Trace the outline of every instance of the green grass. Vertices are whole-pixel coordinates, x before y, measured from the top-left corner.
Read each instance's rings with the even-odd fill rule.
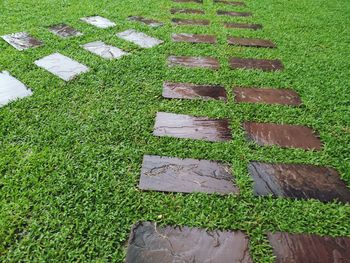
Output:
[[[337,236],[350,236],[350,206],[334,202],[326,204],[313,200],[305,201],[254,197],[247,169],[249,160],[323,165],[336,168],[345,182],[350,186],[350,76],[349,24],[350,3],[345,0],[303,0],[297,1],[275,0],[245,0],[247,8],[216,5],[207,0],[203,6],[208,13],[204,16],[176,15],[176,17],[204,17],[214,21],[211,27],[175,27],[170,24],[171,14],[167,11],[172,7],[201,7],[200,5],[172,3],[168,0],[125,0],[121,1],[93,0],[50,1],[4,0],[0,5],[0,34],[27,31],[45,42],[45,47],[19,52],[0,40],[0,70],[7,70],[33,90],[34,96],[12,103],[0,109],[0,261],[9,262],[27,261],[40,262],[46,261],[55,262],[69,261],[122,262],[125,256],[126,243],[132,223],[142,220],[156,221],[160,224],[173,224],[209,228],[245,230],[249,235],[251,252],[255,262],[273,262],[273,256],[265,234],[269,231],[282,231]],[[233,173],[241,190],[240,197],[199,194],[167,194],[152,192],[141,192],[137,188],[143,154],[218,160],[231,164]],[[157,111],[231,119],[233,140],[227,144],[171,138],[158,138],[151,135]],[[271,147],[259,147],[246,141],[240,124],[245,120],[306,125],[316,130],[324,143],[324,150],[317,152]],[[233,104],[232,89],[234,85],[284,88],[291,87],[301,95],[304,105],[298,108],[281,106]],[[224,85],[229,95],[229,102],[210,101],[166,100],[161,97],[162,84],[164,80]],[[60,52],[90,67],[91,71],[67,83],[34,65],[32,61],[55,52]],[[285,71],[272,73],[228,69],[229,56],[264,58],[280,58],[285,66]],[[223,64],[219,72],[202,69],[168,68],[165,61],[169,54],[182,55],[215,56]],[[145,51],[115,37],[116,33],[130,28],[137,29],[164,40],[166,44]],[[79,45],[100,39],[133,53],[116,61],[106,61],[82,49]],[[233,47],[226,46],[227,35],[265,38],[273,40],[278,46],[277,50]],[[171,43],[170,38],[171,32],[209,33],[217,35],[219,39],[218,45]],[[62,40],[50,33],[45,27],[63,21],[85,33],[82,37]],[[116,22],[117,27],[105,30],[95,28],[79,21],[81,17],[95,14],[104,16]],[[221,21],[249,21],[263,24],[264,29],[260,31],[224,29]],[[141,15],[166,22],[166,26],[156,29],[125,20],[128,15]],[[217,17],[214,11],[219,8],[225,10],[245,10],[254,12],[253,18]]]

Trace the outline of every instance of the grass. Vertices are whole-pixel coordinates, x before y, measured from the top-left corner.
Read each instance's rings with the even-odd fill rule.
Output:
[[[304,0],[296,1],[274,0],[246,1],[248,8],[227,6],[204,0],[205,5],[173,3],[169,0],[146,0],[100,1],[88,0],[54,1],[4,0],[0,5],[0,34],[27,31],[45,42],[45,47],[19,52],[0,40],[0,70],[7,70],[33,90],[34,96],[12,103],[0,109],[0,208],[0,262],[35,261],[61,262],[65,261],[122,262],[131,225],[140,220],[156,221],[160,224],[173,224],[209,228],[245,230],[250,237],[250,249],[255,262],[273,262],[273,256],[266,237],[267,231],[282,231],[337,236],[350,236],[350,206],[335,202],[326,204],[313,200],[294,200],[254,197],[247,169],[249,160],[323,165],[336,168],[345,182],[350,186],[350,94],[348,88],[350,77],[349,23],[350,3],[345,0]],[[240,196],[222,196],[201,194],[167,194],[152,192],[141,192],[137,188],[143,154],[219,160],[230,164],[241,191]],[[230,143],[216,143],[170,138],[158,138],[151,135],[157,111],[230,119],[234,138]],[[316,130],[324,143],[324,151],[317,152],[271,147],[259,147],[246,141],[240,124],[245,120],[306,125]],[[233,103],[232,89],[233,85],[284,88],[289,86],[299,93],[304,103],[301,107],[237,104]],[[224,85],[229,95],[228,104],[217,101],[166,100],[161,97],[162,84],[165,80],[203,84],[211,83]],[[67,83],[34,65],[32,61],[58,51],[88,66],[91,71]],[[244,70],[229,70],[227,59],[232,56],[263,58],[280,58],[285,66],[285,71],[272,73]],[[168,55],[214,56],[223,64],[220,70],[168,68],[165,62]],[[175,27],[170,24],[171,15],[168,10],[172,7],[195,7],[206,9],[207,15],[176,15],[176,17],[203,17],[214,21],[210,27]],[[133,53],[116,61],[106,61],[82,49],[79,45],[98,40],[102,40]],[[165,44],[149,50],[143,50],[132,44],[116,38],[114,33],[133,28],[164,40]],[[272,39],[278,46],[277,50],[233,47],[225,45],[227,35]],[[169,38],[172,32],[205,33],[218,35],[218,45],[172,43]],[[82,31],[85,36],[64,40],[60,39],[49,32],[45,27],[64,22]],[[101,30],[80,22],[78,18],[96,14],[104,16],[118,23],[115,28]],[[264,29],[259,31],[224,29],[222,21],[246,21],[264,24]],[[131,15],[140,15],[167,22],[163,28],[154,29],[125,19]],[[253,18],[216,17],[215,9],[253,11]]]

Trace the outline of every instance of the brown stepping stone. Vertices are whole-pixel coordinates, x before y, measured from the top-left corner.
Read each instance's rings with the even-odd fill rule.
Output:
[[[239,103],[243,102],[252,103],[278,104],[285,105],[293,105],[298,106],[302,103],[300,98],[296,92],[292,90],[286,89],[279,89],[257,88],[243,88],[237,87],[232,90],[235,96],[235,101]]]
[[[224,87],[211,85],[198,85],[187,83],[175,83],[165,82],[163,86],[163,91],[162,96],[166,98],[191,99],[198,99],[209,100],[214,99],[219,100],[226,101],[227,97],[226,91]]]
[[[27,33],[25,32],[18,32],[20,33],[15,33],[1,36],[6,42],[16,49],[20,51],[25,50],[31,48],[35,48],[43,45],[43,42],[33,37]]]
[[[182,66],[195,68],[196,67],[202,68],[219,69],[220,66],[218,60],[214,58],[208,57],[188,57],[170,56],[168,59],[168,64],[171,66]]]
[[[243,2],[236,2],[221,0],[214,0],[215,3],[219,3],[229,5],[241,6],[245,6],[247,5]]]
[[[269,123],[264,123],[244,122],[244,128],[247,134],[248,139],[255,142],[259,145],[263,146],[270,145],[274,145],[279,146],[285,148],[299,148],[307,150],[321,150],[322,146],[321,142],[318,137],[315,136],[314,131],[310,128],[304,126],[290,125],[284,125]]]
[[[189,3],[190,2],[199,3],[203,3],[203,0],[171,0],[174,2]]]
[[[226,165],[213,161],[206,160],[186,159],[182,159],[170,157],[153,156],[145,155],[143,161],[139,188],[143,190],[150,190],[166,192],[172,192],[191,193],[195,192],[212,193],[224,194],[237,193],[239,192],[238,188],[234,185],[230,167]]]
[[[249,239],[242,231],[221,231],[217,230],[208,232],[204,229],[196,228],[167,226],[163,227],[158,227],[155,223],[147,222],[143,222],[134,225],[130,233],[126,258],[126,263],[147,263],[194,262],[202,263],[206,262],[215,263],[230,263],[234,262],[249,263],[253,262],[249,253]]]
[[[158,27],[163,26],[163,23],[160,22],[156,20],[146,18],[139,16],[131,16],[127,18],[129,19],[127,20],[139,22],[147,25],[151,27]]]
[[[181,33],[177,34],[173,34],[172,37],[173,41],[178,42],[200,43],[206,43],[213,44],[217,43],[217,40],[215,36],[211,35],[199,34],[194,34]]]
[[[248,167],[249,172],[254,181],[254,193],[258,196],[265,196],[272,195],[278,197],[282,197],[300,199],[317,199],[323,202],[329,202],[337,199],[342,202],[350,202],[350,192],[346,185],[341,179],[337,171],[331,168],[310,165],[296,164],[274,164],[255,162],[251,162]]]
[[[235,57],[230,59],[230,64],[231,68],[253,69],[259,69],[265,71],[273,71],[282,70],[285,68],[280,60],[271,60],[261,59],[243,58],[239,58]]]
[[[196,9],[189,9],[177,8],[173,8],[170,10],[171,14],[204,14],[206,13],[202,10]]]
[[[262,25],[258,24],[253,24],[239,23],[225,22],[224,24],[226,28],[244,29],[248,29],[255,30],[262,29]]]
[[[65,38],[77,36],[81,36],[82,34],[82,33],[75,29],[65,24],[57,24],[59,25],[54,25],[50,27],[49,26],[49,31],[58,36],[62,38]]]
[[[191,25],[206,26],[210,24],[210,21],[208,20],[191,19],[183,19],[176,18],[172,19],[172,21],[174,24],[181,25]]]
[[[232,16],[236,17],[239,16],[243,17],[247,17],[252,15],[252,13],[246,12],[239,12],[227,11],[219,10],[218,12],[217,10],[217,15]]]
[[[228,44],[233,45],[243,46],[248,47],[255,47],[272,48],[276,48],[276,46],[272,41],[268,40],[261,39],[247,38],[229,37],[228,40]]]
[[[232,139],[230,125],[230,121],[227,119],[212,119],[205,117],[195,117],[187,115],[168,113],[162,112],[158,112],[156,118],[155,125],[153,133],[156,136],[161,136],[193,139],[211,141],[228,141]]]
[[[350,263],[350,237],[324,237],[316,235],[306,234],[291,234],[283,232],[278,232],[276,233],[268,233],[268,238],[276,257],[275,263]]]

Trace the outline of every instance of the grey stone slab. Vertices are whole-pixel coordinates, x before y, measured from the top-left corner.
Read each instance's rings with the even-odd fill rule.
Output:
[[[18,50],[22,51],[23,50],[31,48],[39,47],[39,46],[43,45],[43,42],[39,40],[34,38],[27,33],[25,32],[18,32],[20,33],[15,33],[1,36],[5,41]]]
[[[68,81],[80,74],[88,71],[90,69],[84,65],[70,58],[58,53],[55,53],[50,55],[36,61],[34,63],[38,66],[44,69],[66,81]]]
[[[127,20],[139,22],[147,25],[154,28],[156,27],[160,27],[164,25],[163,23],[156,20],[143,17],[139,16],[131,16],[127,18],[129,19]]]
[[[117,38],[118,37],[122,39],[133,43],[143,48],[151,48],[163,43],[163,41],[149,36],[141,32],[131,29],[130,29],[123,32],[117,34]]]
[[[49,31],[58,36],[62,38],[65,38],[77,36],[81,36],[82,34],[82,33],[75,29],[65,24],[57,24],[59,25],[54,25],[50,27],[49,26]]]
[[[92,25],[96,27],[104,29],[107,28],[116,26],[116,24],[108,19],[100,16],[89,16],[91,17],[86,17],[79,19],[82,21]]]
[[[101,57],[107,59],[117,59],[123,56],[128,54],[128,53],[116,47],[109,45],[108,45],[101,41],[98,41],[89,43],[86,44],[81,46],[84,48],[84,49]]]

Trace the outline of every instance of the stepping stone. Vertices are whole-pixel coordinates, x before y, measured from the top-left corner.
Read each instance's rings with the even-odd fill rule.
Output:
[[[62,38],[65,38],[77,36],[81,36],[82,34],[82,33],[75,29],[65,24],[59,24],[57,25],[56,25],[49,27],[49,31],[58,36]]]
[[[100,16],[91,16],[89,17],[81,18],[80,20],[94,26],[98,28],[106,29],[107,28],[116,26],[116,24],[108,19]]]
[[[230,125],[230,121],[227,119],[212,119],[205,117],[196,117],[185,115],[168,113],[162,112],[158,112],[156,118],[153,134],[160,137],[165,136],[167,137],[184,138],[211,141],[229,141],[232,139]]]
[[[291,234],[283,232],[278,232],[276,233],[268,233],[268,238],[276,257],[275,263],[342,263],[346,263],[350,262],[350,237],[325,237],[308,234]]]
[[[180,42],[199,43],[206,43],[213,44],[217,43],[217,40],[215,36],[211,35],[197,34],[192,34],[180,33],[178,34],[173,34],[172,37],[173,41],[176,42]]]
[[[257,162],[251,162],[248,167],[249,172],[254,181],[254,193],[258,196],[265,196],[272,195],[276,197],[282,197],[300,199],[317,199],[323,202],[329,202],[337,199],[342,202],[350,202],[350,192],[346,185],[341,179],[337,171],[331,168],[310,165],[298,164],[273,164]]]
[[[226,28],[244,29],[248,29],[255,30],[262,29],[262,25],[258,24],[251,24],[239,23],[225,22],[224,24]]]
[[[206,13],[202,10],[196,9],[189,9],[177,8],[173,8],[170,10],[171,14],[204,14]]]
[[[163,43],[163,41],[149,36],[141,32],[138,32],[132,29],[116,34],[118,35],[116,36],[122,39],[133,43],[137,45],[142,48],[151,48]]]
[[[72,80],[74,78],[78,75],[86,72],[90,70],[86,67],[87,66],[81,64],[74,60],[59,53],[55,53],[34,62],[36,65],[46,70],[60,78],[66,81]]]
[[[278,104],[285,105],[291,105],[298,106],[302,104],[301,100],[299,96],[295,91],[288,89],[278,89],[256,88],[240,88],[238,87],[233,90],[235,97],[235,101],[239,103],[243,102],[252,103]]]
[[[116,47],[108,45],[101,41],[98,41],[94,42],[83,45],[82,46],[85,50],[89,51],[105,59],[117,59],[123,56],[128,54],[128,53]]]
[[[318,137],[316,137],[313,130],[309,128],[304,126],[290,125],[282,125],[270,123],[264,123],[244,122],[244,128],[247,134],[248,139],[255,142],[259,145],[263,146],[268,145],[274,145],[279,146],[285,148],[299,148],[307,150],[321,150],[322,146],[321,142]]]
[[[205,229],[184,227],[175,227],[171,226],[159,227],[154,223],[148,222],[143,222],[134,225],[131,231],[128,244],[128,249],[125,263],[152,263],[185,262],[202,263],[206,262],[215,263],[231,263],[235,262],[248,263],[253,263],[249,253],[249,239],[242,231],[206,231]]]
[[[24,32],[18,32],[20,33],[15,33],[1,36],[6,42],[16,49],[20,51],[25,50],[31,48],[35,48],[43,45],[43,42],[29,35],[28,33]]]
[[[173,98],[182,99],[194,99],[213,100],[211,99],[226,101],[227,97],[226,91],[224,87],[211,85],[198,85],[187,83],[177,83],[165,82],[163,86],[163,90],[162,97],[168,98],[175,99]]]
[[[128,17],[128,20],[133,21],[140,22],[147,25],[151,27],[160,27],[164,25],[164,24],[156,20],[150,19],[145,18],[140,16],[132,16]]]
[[[235,57],[230,59],[230,64],[231,68],[252,69],[254,69],[266,71],[275,71],[282,70],[285,68],[280,60],[255,59],[249,58],[239,58]]]
[[[221,0],[214,0],[215,3],[219,3],[229,5],[241,6],[245,6],[247,5],[243,2],[236,2]]]
[[[194,68],[197,67],[202,68],[219,69],[220,66],[218,60],[214,58],[208,57],[185,57],[171,56],[168,58],[168,62],[169,66],[182,66]]]
[[[197,3],[203,3],[203,0],[172,0],[173,2],[188,3],[192,2]]]
[[[8,71],[2,71],[4,72],[0,72],[0,107],[4,106],[11,102],[21,98],[27,97],[32,95],[32,91],[26,87],[23,83],[18,80],[10,75]]]
[[[230,167],[226,165],[213,161],[206,160],[186,159],[182,159],[170,157],[153,156],[145,155],[143,161],[139,186],[140,189],[145,190],[150,190],[168,192],[195,193],[194,192],[225,194],[236,193],[239,192],[238,188],[234,185]]]
[[[218,12],[217,10],[217,15],[224,16],[222,15],[226,16],[230,16],[237,17],[237,16],[242,17],[247,17],[252,15],[252,13],[245,12],[241,12],[225,11],[219,10]]]
[[[191,19],[183,19],[176,18],[172,19],[172,21],[174,24],[181,25],[188,25],[205,26],[210,25],[210,21],[208,20]]]
[[[276,48],[276,46],[272,41],[268,40],[261,39],[247,38],[229,37],[228,42],[228,44],[233,45],[243,46],[248,47],[255,47],[272,48]]]

